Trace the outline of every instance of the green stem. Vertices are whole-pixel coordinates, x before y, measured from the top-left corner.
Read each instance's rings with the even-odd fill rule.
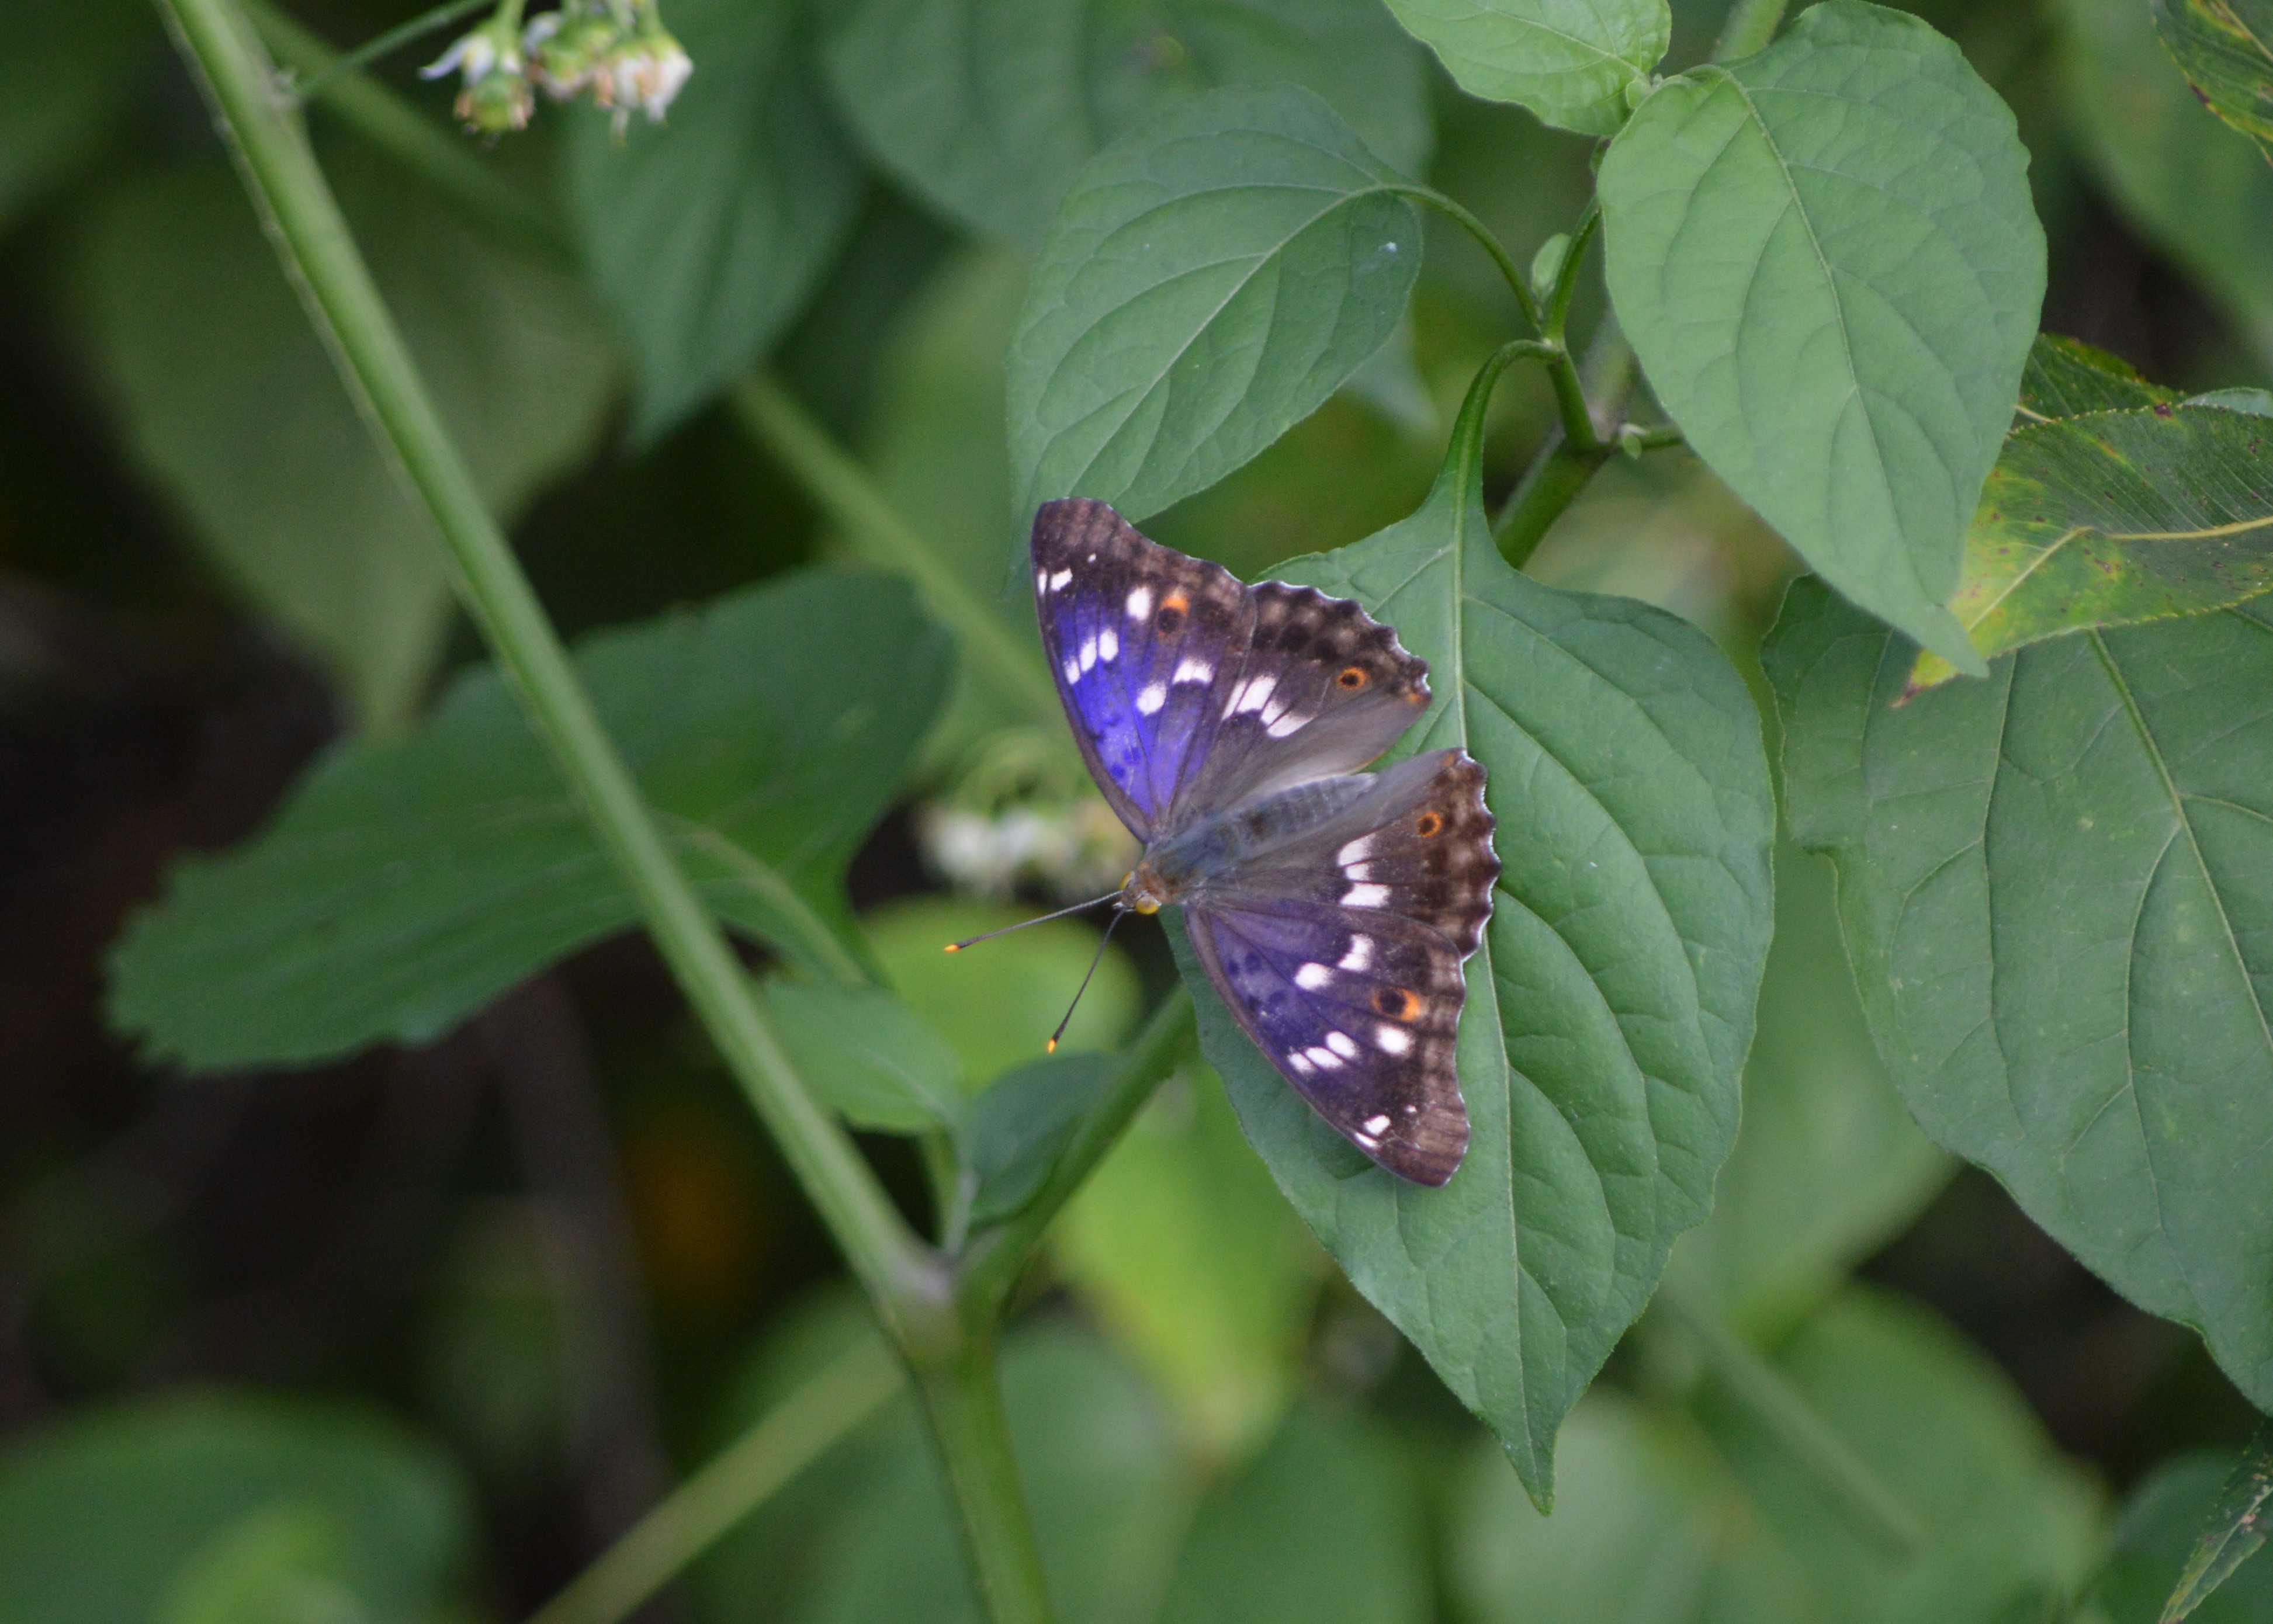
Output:
[[[301,73],[287,73],[285,86],[292,96],[303,101],[319,95],[335,78],[357,71],[409,43],[489,7],[492,0],[451,0],[387,30],[344,55],[336,56],[328,64]]]
[[[1049,1605],[1011,1447],[996,1373],[992,1323],[968,1325],[951,1358],[916,1366],[916,1386],[951,1487],[963,1542],[985,1613],[996,1624],[1048,1624]]]
[[[1693,1300],[1680,1288],[1669,1283],[1661,1285],[1654,1301],[1683,1328],[1723,1392],[1812,1478],[1829,1505],[1860,1534],[1898,1560],[1911,1560],[1925,1551],[1927,1535],[1915,1515],[1825,1422],[1778,1369],[1729,1329],[1709,1308]]]
[[[1527,468],[1495,525],[1494,543],[1512,567],[1523,568],[1555,521],[1583,490],[1609,453],[1600,447],[1589,450],[1575,446],[1557,430]]]
[[[1546,312],[1544,335],[1560,346],[1565,342],[1568,317],[1579,271],[1588,250],[1601,226],[1600,201],[1590,198],[1577,228],[1572,234],[1551,293]]]
[[[1190,1051],[1197,1028],[1190,993],[1180,988],[1164,999],[1122,1060],[1107,1093],[1081,1122],[1038,1194],[1016,1216],[979,1234],[960,1268],[957,1294],[968,1313],[986,1318],[998,1317],[1049,1224],[1114,1145],[1141,1107]]]
[[[1525,273],[1487,226],[1473,212],[1442,192],[1415,183],[1389,186],[1386,190],[1431,207],[1461,225],[1494,261],[1514,296],[1526,321],[1534,332],[1545,336],[1544,317]]]
[[[601,727],[561,645],[430,399],[297,123],[274,100],[273,68],[230,0],[158,0],[161,9],[214,110],[235,160],[313,322],[384,450],[393,455],[437,527],[460,595],[577,798],[594,833],[637,898],[651,935],[722,1056],[767,1123],[788,1162],[896,1336],[941,1300],[937,1264],[906,1226],[846,1134],[806,1090],[752,994],[746,976],[657,830],[623,760]]]
[[[573,252],[555,217],[484,163],[463,138],[438,125],[388,88],[360,72],[337,71],[342,59],[329,45],[261,0],[246,0],[242,10],[278,59],[310,79],[297,95],[315,100],[379,151],[391,156],[475,222],[499,231],[563,266],[573,261]]]
[[[1725,62],[1758,53],[1772,41],[1789,0],[1737,0],[1712,52],[1712,61]]]
[[[905,1373],[881,1343],[865,1337],[776,1405],[766,1418],[659,1501],[596,1560],[528,1620],[528,1624],[615,1624],[630,1615],[772,1495],[865,1420],[900,1388]]]
[[[761,370],[736,385],[729,399],[734,413],[750,434],[792,475],[865,558],[911,577],[924,594],[927,609],[956,632],[990,688],[1020,711],[1051,726],[1061,726],[1062,707],[1036,648],[1013,633],[1008,620],[978,594],[888,503],[867,474],[773,375]]]

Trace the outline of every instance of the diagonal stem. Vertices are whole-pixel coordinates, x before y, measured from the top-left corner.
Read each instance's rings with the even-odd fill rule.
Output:
[[[381,447],[392,455],[439,532],[457,588],[602,844],[638,900],[650,933],[725,1061],[771,1130],[798,1178],[896,1335],[939,1302],[937,1261],[912,1234],[846,1134],[808,1094],[757,1004],[740,965],[671,852],[611,740],[604,733],[557,636],[441,421],[356,249],[299,125],[275,101],[272,65],[230,0],[159,0],[160,9],[198,79],[286,269]]]

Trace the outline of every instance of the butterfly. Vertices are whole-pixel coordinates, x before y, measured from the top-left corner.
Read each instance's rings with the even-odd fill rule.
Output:
[[[1114,901],[1138,914],[1181,905],[1190,944],[1211,984],[1264,1055],[1328,1125],[1377,1164],[1405,1179],[1441,1187],[1459,1166],[1469,1136],[1455,1061],[1465,961],[1480,944],[1498,872],[1482,766],[1459,749],[1427,752],[1372,775],[1356,771],[1385,752],[1426,710],[1428,667],[1355,602],[1276,581],[1247,587],[1222,567],[1151,542],[1103,502],[1071,498],[1043,504],[1032,526],[1031,555],[1040,633],[1070,728],[1099,788],[1144,849]]]

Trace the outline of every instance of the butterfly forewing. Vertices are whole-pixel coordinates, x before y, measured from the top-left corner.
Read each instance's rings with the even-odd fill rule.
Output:
[[[1426,667],[1355,603],[1274,582],[1247,588],[1226,570],[1152,543],[1103,504],[1069,499],[1043,505],[1033,525],[1031,558],[1043,644],[1080,748],[1115,810],[1142,840],[1173,832],[1212,811],[1306,780],[1348,772],[1374,760],[1420,715],[1427,701]]]
[[[1344,810],[1247,857],[1204,886],[1187,903],[1190,938],[1205,971],[1257,1045],[1328,1123],[1375,1161],[1410,1180],[1441,1186],[1465,1152],[1468,1125],[1459,1087],[1456,1044],[1464,993],[1462,963],[1480,941],[1497,872],[1480,766],[1459,752],[1439,752],[1399,764]]]

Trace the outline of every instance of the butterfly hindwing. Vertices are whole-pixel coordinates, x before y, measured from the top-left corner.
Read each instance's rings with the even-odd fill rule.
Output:
[[[1037,605],[1044,647],[1078,745],[1115,811],[1142,840],[1174,831],[1210,812],[1309,779],[1349,772],[1377,757],[1426,707],[1426,667],[1355,603],[1275,582],[1248,588],[1223,568],[1152,543],[1102,503],[1071,499],[1042,505],[1031,537]]]
[[[1464,998],[1463,962],[1480,942],[1498,870],[1479,765],[1460,752],[1446,751],[1414,758],[1371,780],[1338,781],[1370,785],[1332,813],[1274,842],[1265,834],[1253,852],[1198,887],[1187,902],[1189,935],[1203,968],[1241,1024],[1277,1068],[1331,1126],[1376,1162],[1409,1180],[1441,1186],[1459,1165],[1468,1137],[1457,1069],[1457,1028]],[[1275,805],[1264,799],[1242,818],[1268,827]]]

